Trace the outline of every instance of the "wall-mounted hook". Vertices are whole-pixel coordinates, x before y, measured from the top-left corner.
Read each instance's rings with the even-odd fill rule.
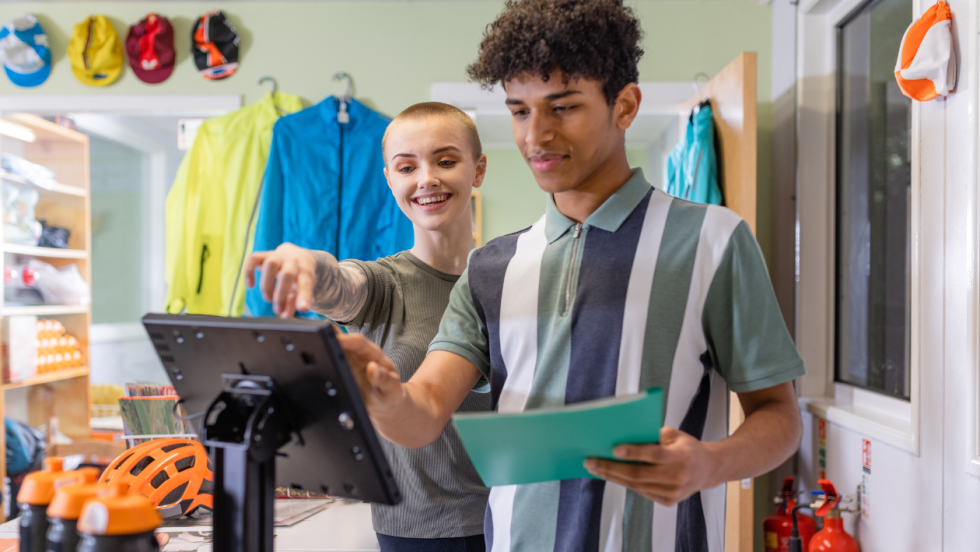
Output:
[[[332,80],[338,81],[342,80],[346,81],[346,87],[345,92],[342,98],[345,101],[349,100],[353,95],[353,84],[352,77],[348,73],[340,71],[333,75]]]
[[[694,75],[692,81],[692,85],[694,89],[698,96],[698,103],[694,110],[695,113],[699,112],[700,108],[705,103],[705,99],[703,96],[701,88],[698,82],[700,78],[704,78],[706,82],[710,80],[710,76],[703,72],[699,72]]]
[[[275,78],[269,76],[265,76],[259,79],[258,84],[261,85],[268,81],[271,81],[272,85],[271,91],[274,96],[278,90],[278,84]]]

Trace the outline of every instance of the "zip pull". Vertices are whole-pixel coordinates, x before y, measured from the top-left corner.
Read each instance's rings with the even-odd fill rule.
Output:
[[[576,223],[573,239],[573,249],[566,277],[565,301],[561,313],[563,315],[567,314],[571,300],[572,274],[577,255],[578,245],[578,240],[580,236],[582,227],[582,223]]]

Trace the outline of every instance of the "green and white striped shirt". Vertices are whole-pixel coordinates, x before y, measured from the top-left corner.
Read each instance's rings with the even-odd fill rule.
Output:
[[[687,203],[653,188],[638,171],[580,226],[561,214],[550,199],[545,216],[527,230],[493,240],[471,254],[468,269],[454,287],[439,333],[428,349],[454,352],[473,362],[485,376],[494,410],[510,413],[634,393],[649,387],[661,387],[665,393],[664,423],[710,442],[727,436],[728,391],[749,392],[789,381],[804,374],[803,364],[782,319],[760,251],[747,225],[728,208]],[[687,551],[723,552],[726,485],[704,490],[673,508],[656,504],[622,487],[595,478],[492,488],[484,525],[489,551]]]

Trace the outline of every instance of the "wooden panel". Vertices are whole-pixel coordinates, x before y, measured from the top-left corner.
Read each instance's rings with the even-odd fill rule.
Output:
[[[74,378],[30,387],[28,391],[28,423],[35,427],[47,424],[49,433],[52,429],[51,420],[55,418],[58,430],[71,438],[88,438],[90,434],[90,422],[89,377],[82,376]]]
[[[57,182],[65,185],[83,187],[88,175],[84,173],[83,166],[87,165],[84,161],[84,157],[87,153],[87,142],[49,141],[43,141],[39,139],[33,143],[25,143],[23,150],[25,159],[54,171]]]
[[[703,99],[710,99],[718,146],[719,178],[725,204],[744,219],[754,234],[756,230],[757,204],[757,57],[755,52],[743,52],[709,81],[701,86],[701,94],[692,96],[685,103],[682,125],[686,125],[687,114]],[[743,489],[740,481],[727,483],[725,552],[751,552],[753,548],[754,521],[752,488]],[[743,421],[744,416],[736,395],[732,393],[730,399],[729,432],[734,432]]]
[[[471,194],[471,213],[473,228],[473,234],[475,245],[475,247],[481,247],[483,243],[482,231],[483,227],[482,214],[482,196],[480,192],[474,189]]]
[[[742,488],[742,481],[732,481],[727,484],[725,547],[725,552],[749,552],[753,551],[754,521],[754,492],[751,486],[755,483],[751,479],[748,489]],[[732,392],[730,396],[729,422],[730,434],[744,421],[744,415],[736,394]]]
[[[702,97],[711,99],[718,145],[719,179],[726,205],[741,216],[755,233],[756,226],[757,138],[756,91],[757,57],[755,52],[744,52],[707,83],[701,86]],[[684,103],[684,112],[688,113],[699,103],[699,97],[695,94]]]

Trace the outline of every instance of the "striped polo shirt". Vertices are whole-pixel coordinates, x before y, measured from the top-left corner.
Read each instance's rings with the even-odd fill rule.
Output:
[[[544,216],[528,229],[496,239],[471,253],[468,268],[454,288],[438,334],[429,349],[453,352],[473,362],[485,377],[479,385],[490,392],[492,408],[507,414],[633,393],[652,386],[665,390],[664,423],[708,442],[727,436],[728,391],[750,392],[789,381],[804,374],[803,364],[784,324],[760,251],[746,223],[727,208],[689,203],[654,189],[637,169],[631,178],[580,225],[562,215],[550,199]],[[490,552],[591,551],[723,551],[726,485],[706,489],[674,507],[661,506],[619,485],[588,478],[492,488],[485,518],[485,534]]]

